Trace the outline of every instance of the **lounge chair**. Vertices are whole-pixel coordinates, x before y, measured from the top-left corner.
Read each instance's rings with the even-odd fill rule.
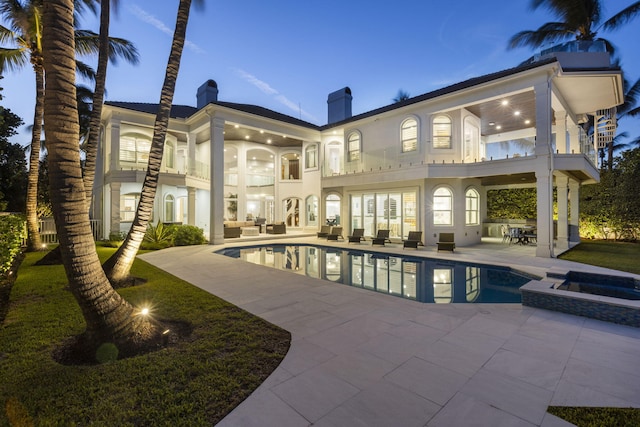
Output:
[[[391,242],[389,238],[389,230],[378,230],[377,233],[376,238],[375,236],[372,240],[372,244],[375,245],[385,245],[385,242],[391,243]]]
[[[333,226],[335,227],[331,227],[331,232],[327,235],[327,240],[334,240],[343,239],[344,241],[344,237],[342,235],[342,227],[340,226]]]
[[[421,240],[422,238],[422,232],[420,231],[410,231],[407,239],[403,241],[403,249],[408,247],[417,249],[419,245],[420,246],[424,246],[424,245]]]
[[[364,228],[355,228],[352,235],[348,236],[349,242],[360,243],[360,242],[365,240],[364,235]]]
[[[266,233],[269,234],[286,234],[286,224],[283,222],[279,223],[266,225]]]
[[[319,238],[321,237],[326,238],[329,234],[331,230],[331,226],[327,225],[322,225],[320,230],[321,231],[317,232],[317,237]]]
[[[454,233],[439,233],[439,239],[437,243],[437,251],[444,250],[451,251],[453,252],[455,248]]]

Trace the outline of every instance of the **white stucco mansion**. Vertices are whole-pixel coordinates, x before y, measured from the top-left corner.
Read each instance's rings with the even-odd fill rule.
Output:
[[[266,223],[284,221],[288,229],[315,231],[328,219],[342,224],[346,236],[354,228],[365,228],[365,236],[375,235],[378,229],[389,229],[392,238],[405,238],[410,230],[422,231],[425,244],[434,246],[439,232],[454,232],[457,247],[479,243],[483,233],[487,190],[498,188],[537,187],[537,256],[551,257],[578,242],[578,197],[581,185],[599,181],[595,151],[615,133],[615,107],[623,102],[622,72],[611,65],[609,56],[598,42],[571,42],[549,50],[514,68],[471,79],[352,117],[350,88],[346,87],[328,95],[328,124],[319,126],[254,105],[218,101],[218,85],[210,79],[197,90],[197,107],[173,105],[152,221],[187,223],[203,228],[212,245],[224,242],[223,221],[263,218]],[[92,216],[103,221],[105,233],[129,230],[143,181],[157,104],[109,102],[104,106],[101,143]],[[588,138],[581,125],[591,116],[596,118],[595,134]],[[557,229],[554,225],[554,202],[557,210]]]

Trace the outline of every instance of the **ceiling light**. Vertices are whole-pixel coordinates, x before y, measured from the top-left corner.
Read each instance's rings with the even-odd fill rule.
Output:
[[[508,105],[508,101],[506,100],[502,100],[501,103],[501,105],[505,106]]]
[[[233,126],[237,129],[238,127],[239,129],[239,125],[237,124]]]
[[[249,135],[247,135],[246,134],[245,139],[249,139]]]
[[[496,129],[500,130],[502,127],[503,126],[500,125],[496,126]]]
[[[520,115],[520,111],[515,111],[514,114],[515,116],[519,116]]]
[[[494,126],[495,124],[496,123],[492,121],[490,122],[489,123],[490,126]]]
[[[526,124],[530,124],[531,122],[531,120],[527,119],[527,121],[526,119],[524,123]]]
[[[272,140],[271,139],[267,139],[267,143],[270,144],[272,143]]]
[[[264,132],[264,130],[260,130],[260,133],[263,134]]]

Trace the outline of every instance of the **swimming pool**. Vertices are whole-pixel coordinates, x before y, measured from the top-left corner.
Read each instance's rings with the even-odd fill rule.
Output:
[[[534,278],[521,272],[517,272],[509,268],[403,255],[390,255],[385,253],[312,245],[302,245],[273,244],[228,248],[215,252],[234,258],[295,273],[427,303],[521,303],[520,287]]]

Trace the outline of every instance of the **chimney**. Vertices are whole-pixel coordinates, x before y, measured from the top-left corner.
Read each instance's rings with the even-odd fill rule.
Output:
[[[208,80],[198,88],[197,93],[197,108],[200,109],[212,102],[216,102],[218,97],[218,90],[217,83],[213,80]]]
[[[329,94],[327,102],[328,106],[328,124],[335,123],[352,117],[352,95],[349,87],[344,87],[344,88]]]

